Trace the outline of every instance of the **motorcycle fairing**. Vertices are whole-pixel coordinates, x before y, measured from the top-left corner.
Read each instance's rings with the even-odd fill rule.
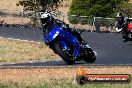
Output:
[[[61,28],[55,24],[53,27],[53,29],[48,33],[50,34],[46,34],[45,37],[45,41],[48,43],[53,40],[58,36],[62,39],[66,40],[62,42],[60,40],[60,44],[61,44],[63,48],[67,49],[68,48],[66,44],[66,42],[67,42],[73,46],[74,48],[74,58],[76,58],[78,56],[80,48],[79,42],[78,42],[77,38],[72,35],[68,32],[62,30],[62,28]]]
[[[59,36],[70,44],[74,47],[74,57],[75,59],[78,55],[80,50],[80,46],[78,41],[77,38],[72,35],[68,32],[64,31],[62,31],[59,35]],[[68,48],[68,47],[67,46],[67,48]]]
[[[61,28],[56,25],[54,25],[52,30],[47,34],[46,33],[45,38],[48,43],[53,40],[59,35],[62,30],[62,28]]]
[[[67,50],[68,49],[67,45],[65,41],[61,40],[60,42],[59,40],[59,44],[61,44],[63,48],[63,49]]]

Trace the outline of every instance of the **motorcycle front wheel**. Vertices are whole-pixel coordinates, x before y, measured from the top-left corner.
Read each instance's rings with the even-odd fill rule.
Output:
[[[69,50],[69,52],[65,51],[61,45],[62,44],[57,43],[55,46],[55,48],[58,54],[66,63],[71,65],[72,64],[76,61],[73,59],[74,52],[70,46],[68,46]]]

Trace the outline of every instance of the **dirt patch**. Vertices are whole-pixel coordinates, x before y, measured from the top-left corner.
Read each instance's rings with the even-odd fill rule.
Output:
[[[12,11],[17,10],[22,10],[23,7],[19,6],[20,7],[16,6],[16,2],[17,4],[19,0],[0,0],[0,10]]]
[[[15,17],[8,16],[4,17],[2,16],[1,15],[0,20],[2,23],[2,24],[6,24],[4,23],[9,24],[20,24],[24,25],[25,24],[29,24],[31,22],[29,18]]]

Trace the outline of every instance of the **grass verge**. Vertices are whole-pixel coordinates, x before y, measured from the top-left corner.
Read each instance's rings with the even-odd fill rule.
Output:
[[[78,71],[78,68],[44,68],[42,69],[38,68],[32,69],[34,68],[30,68],[28,69],[0,69],[0,88],[132,88],[132,82],[131,82],[128,84],[111,84],[105,83],[101,84],[93,84],[79,85],[77,84],[75,78],[76,80],[76,75]],[[86,70],[87,74],[131,74],[132,76],[132,67],[105,67],[103,68],[83,68]]]
[[[59,56],[55,54],[54,53],[53,51],[42,42],[43,43],[37,43],[25,42],[12,40],[6,39],[0,39],[1,43],[0,41],[0,62],[15,62],[22,61],[35,60],[39,60],[50,59],[54,59],[59,58]]]

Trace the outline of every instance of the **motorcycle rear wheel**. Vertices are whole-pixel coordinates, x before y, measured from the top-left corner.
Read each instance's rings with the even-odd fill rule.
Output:
[[[69,56],[68,54],[64,52],[62,47],[58,42],[55,46],[55,48],[58,54],[66,63],[71,65],[72,64],[76,61],[72,58],[74,57]],[[73,52],[72,50],[73,54],[75,53]],[[70,48],[70,47],[69,46],[69,48]]]

